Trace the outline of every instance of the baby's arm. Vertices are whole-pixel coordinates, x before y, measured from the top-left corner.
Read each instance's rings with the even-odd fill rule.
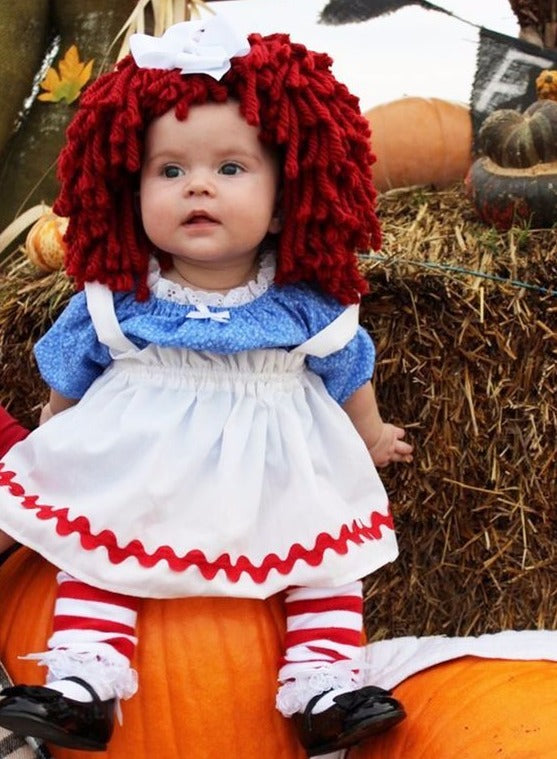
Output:
[[[49,401],[43,408],[41,412],[39,424],[43,424],[56,414],[77,404],[78,400],[65,397],[54,390],[51,390]]]
[[[411,462],[413,447],[408,443],[404,442],[405,430],[399,427],[383,422],[378,409],[373,387],[369,381],[353,393],[342,406],[348,415],[366,445],[374,462],[377,467],[382,467],[391,462]]]

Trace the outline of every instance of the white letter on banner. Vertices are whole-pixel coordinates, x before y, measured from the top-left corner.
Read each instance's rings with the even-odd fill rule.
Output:
[[[489,110],[489,104],[493,97],[500,93],[518,97],[524,95],[528,88],[528,76],[520,77],[516,82],[504,82],[506,73],[512,66],[516,64],[517,68],[521,68],[522,64],[526,67],[538,66],[543,69],[549,67],[553,64],[553,60],[528,54],[516,49],[509,49],[506,53],[504,58],[485,89],[474,106],[476,111],[481,112]]]

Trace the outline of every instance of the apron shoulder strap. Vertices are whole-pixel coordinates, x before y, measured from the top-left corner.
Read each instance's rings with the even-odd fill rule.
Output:
[[[355,335],[357,331],[359,323],[359,304],[354,304],[347,307],[343,312],[324,328],[292,351],[322,358],[339,350],[345,346]]]
[[[87,305],[95,331],[100,342],[108,347],[113,355],[139,349],[124,335],[118,321],[115,312],[113,294],[107,286],[96,282],[87,282],[85,286],[85,290]]]

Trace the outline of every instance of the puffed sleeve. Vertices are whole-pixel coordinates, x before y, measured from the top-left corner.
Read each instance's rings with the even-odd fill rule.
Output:
[[[88,312],[84,292],[80,292],[73,296],[65,309],[50,329],[36,344],[34,350],[40,373],[46,383],[54,390],[62,395],[71,399],[80,399],[92,383],[104,370],[112,360],[107,347],[99,342]]]
[[[360,326],[355,335],[342,349],[322,358],[308,356],[306,361],[309,368],[322,378],[328,392],[339,404],[343,404],[355,391],[372,378],[375,360],[375,346],[369,334]]]

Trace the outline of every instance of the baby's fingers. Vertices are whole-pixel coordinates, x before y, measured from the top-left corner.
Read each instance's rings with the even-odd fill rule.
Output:
[[[407,455],[413,453],[413,446],[409,443],[398,439],[395,443],[394,449],[397,454],[403,455]]]
[[[413,454],[413,446],[399,439],[396,441],[393,460],[408,463],[410,463],[413,459],[412,452]]]

